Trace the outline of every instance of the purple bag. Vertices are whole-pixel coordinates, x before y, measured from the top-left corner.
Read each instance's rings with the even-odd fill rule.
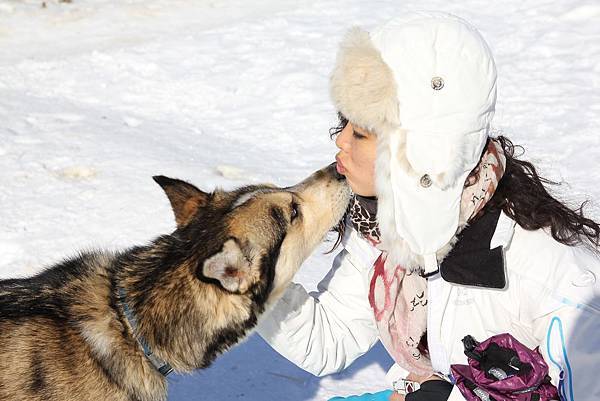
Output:
[[[558,391],[551,383],[548,374],[548,367],[538,349],[532,350],[522,344],[508,333],[494,336],[479,344],[472,336],[467,336],[462,340],[468,360],[468,365],[451,365],[451,371],[462,394],[469,401],[536,401],[559,400]]]

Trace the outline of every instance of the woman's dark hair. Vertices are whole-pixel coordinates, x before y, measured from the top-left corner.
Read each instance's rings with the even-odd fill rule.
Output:
[[[490,200],[486,208],[498,208],[526,230],[534,230],[542,228],[549,228],[552,237],[560,243],[571,246],[586,242],[593,246],[598,248],[600,237],[600,225],[593,220],[584,216],[583,210],[588,202],[583,202],[579,207],[572,209],[553,197],[547,190],[546,185],[559,185],[561,184],[541,177],[531,162],[517,159],[515,155],[516,148],[523,154],[523,147],[514,145],[508,138],[500,135],[497,139],[503,148],[506,158],[506,167],[504,175],[500,181],[494,195]]]
[[[519,150],[520,154],[524,153],[523,147],[514,144],[507,138],[503,136],[496,137],[503,149],[506,159],[506,165],[505,172],[493,196],[483,210],[500,209],[522,227],[527,230],[534,230],[542,228],[548,228],[553,238],[560,243],[571,246],[582,243],[586,243],[596,248],[600,245],[600,225],[592,219],[584,216],[583,210],[588,202],[583,202],[579,207],[572,209],[551,195],[545,186],[561,184],[541,177],[532,163],[518,159],[515,155],[515,150]],[[332,138],[339,134],[349,121],[338,112],[339,124],[328,131]],[[334,250],[341,242],[345,229],[345,216],[334,229],[338,234],[337,240],[330,252]]]
[[[338,112],[337,114],[338,120],[338,122],[336,126],[330,128],[329,131],[330,138],[333,139],[343,130],[348,123],[349,121],[342,113]]]

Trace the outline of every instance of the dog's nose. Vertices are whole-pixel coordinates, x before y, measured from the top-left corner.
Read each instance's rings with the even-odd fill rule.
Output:
[[[335,161],[328,166],[329,171],[330,170],[331,170],[334,178],[339,181],[345,180],[346,177],[338,172],[336,167],[337,163]]]

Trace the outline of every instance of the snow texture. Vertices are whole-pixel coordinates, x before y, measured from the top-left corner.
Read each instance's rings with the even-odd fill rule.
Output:
[[[495,54],[499,76],[499,91],[495,127],[526,148],[526,157],[534,161],[548,178],[569,183],[557,188],[560,197],[574,203],[600,197],[600,4],[595,0],[552,1],[414,0],[399,1],[317,0],[79,0],[65,1],[0,0],[0,181],[4,187],[0,193],[0,278],[27,276],[80,250],[99,247],[120,248],[146,242],[175,228],[168,201],[151,176],[159,174],[185,179],[209,191],[216,186],[231,188],[247,183],[268,182],[289,186],[332,160],[336,149],[327,132],[337,119],[328,95],[328,78],[342,34],[353,24],[367,28],[410,9],[444,10],[465,17],[481,30]],[[315,379],[276,354],[255,334],[204,371],[170,378],[169,400],[325,400],[333,396],[385,389],[384,373],[392,362],[379,345],[342,374]],[[327,242],[303,267],[296,279],[312,290],[327,271],[333,256],[323,254],[332,244]],[[597,206],[592,202],[589,212],[598,218]]]

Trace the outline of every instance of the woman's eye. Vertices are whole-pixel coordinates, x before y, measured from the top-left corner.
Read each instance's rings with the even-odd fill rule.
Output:
[[[298,205],[296,202],[292,202],[291,207],[291,217],[290,219],[292,223],[299,215],[298,209]]]
[[[356,131],[353,131],[353,136],[357,139],[362,139],[366,138],[366,135],[364,135]]]

